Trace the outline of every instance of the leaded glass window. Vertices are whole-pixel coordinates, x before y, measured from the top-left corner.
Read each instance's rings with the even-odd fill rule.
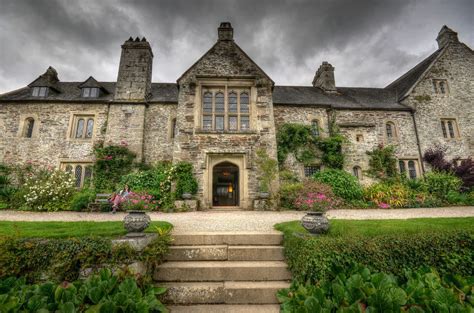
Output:
[[[320,171],[320,166],[304,166],[304,173],[305,177],[311,177],[315,174]]]
[[[95,121],[93,116],[83,115],[74,115],[73,120],[73,127],[71,137],[78,139],[91,139],[93,136],[94,125]]]
[[[236,116],[229,116],[229,130],[236,131],[238,128],[238,117]]]
[[[240,113],[249,113],[249,96],[247,92],[242,92],[240,95]]]
[[[358,166],[354,166],[353,169],[353,174],[359,181],[361,177],[361,172],[362,172],[361,168]]]
[[[400,172],[402,175],[403,177],[406,173],[406,171],[405,162],[402,160],[399,161],[399,166]]]
[[[395,136],[395,127],[393,123],[392,122],[388,122],[387,124],[386,122],[386,135],[388,140],[393,139]]]
[[[218,115],[215,118],[215,129],[220,131],[224,130],[224,116]]]
[[[75,170],[75,183],[76,187],[81,187],[82,177],[82,165],[76,165]]]
[[[32,118],[28,118],[25,120],[24,131],[24,137],[28,138],[32,138],[33,134],[35,120]]]
[[[408,161],[408,166],[409,176],[411,179],[415,179],[417,176],[416,168],[415,166],[415,162],[413,160],[409,160],[411,161]]]
[[[91,179],[93,174],[93,167],[92,163],[88,162],[90,163],[62,163],[61,165],[61,169],[70,174],[74,180],[74,183],[77,188],[82,187],[83,187],[85,183]]]
[[[207,91],[204,95],[203,100],[203,112],[206,113],[212,113],[212,93],[208,92]]]
[[[230,92],[229,95],[229,112],[232,113],[237,113],[237,107],[238,103],[237,98],[237,93],[233,92]]]
[[[318,137],[319,137],[319,124],[318,120],[312,120],[311,125],[311,129],[313,136]]]
[[[94,124],[94,120],[90,118],[89,120],[88,118],[87,124],[86,135],[85,137],[87,138],[91,138],[92,137]]]
[[[455,119],[442,119],[441,122],[441,126],[444,139],[445,138],[449,139],[458,137],[458,130],[457,126],[456,121]]]
[[[243,130],[248,130],[250,128],[249,117],[250,116],[241,116],[240,121],[241,119],[240,125],[240,129]]]
[[[78,119],[76,127],[76,138],[81,138],[83,137],[84,127],[84,119],[80,118],[81,119]]]
[[[224,113],[225,111],[225,105],[224,94],[220,92],[217,92],[215,98],[215,112],[218,113]]]

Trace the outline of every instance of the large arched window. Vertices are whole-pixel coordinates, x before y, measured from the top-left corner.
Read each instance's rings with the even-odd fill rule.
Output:
[[[397,136],[395,124],[392,122],[387,122],[385,126],[386,128],[386,136],[389,141],[394,140],[395,140]]]
[[[28,138],[32,138],[33,134],[34,126],[35,122],[34,118],[30,117],[26,119],[24,124],[23,137]]]

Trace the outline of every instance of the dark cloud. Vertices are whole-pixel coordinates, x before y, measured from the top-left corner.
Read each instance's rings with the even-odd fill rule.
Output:
[[[173,0],[154,1],[108,0],[99,1],[51,0],[0,0],[0,93],[24,86],[33,80],[50,65],[57,69],[62,80],[81,81],[92,75],[100,80],[111,81],[116,80],[121,44],[130,36],[144,36],[151,42],[155,56],[153,81],[174,81],[205,52],[211,47],[217,38],[216,29],[221,21],[231,21],[234,27],[236,42],[279,84],[294,84],[309,85],[318,66],[324,59],[336,66],[336,83],[341,86],[384,86],[436,49],[435,37],[442,25],[446,24],[458,31],[461,40],[472,47],[474,42],[473,22],[474,3],[470,0],[438,1],[324,0],[262,1],[248,0],[213,0],[195,1]]]

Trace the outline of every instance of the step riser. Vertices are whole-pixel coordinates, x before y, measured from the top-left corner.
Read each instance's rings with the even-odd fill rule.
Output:
[[[267,247],[263,246],[229,246],[218,245],[214,246],[177,246],[171,247],[169,253],[164,259],[170,261],[223,261],[227,260],[232,261],[279,261],[284,260],[283,248],[280,246]]]
[[[265,245],[281,245],[284,237],[280,234],[271,234],[174,234],[172,244],[177,246],[182,245],[190,246],[195,245]]]
[[[168,304],[253,304],[279,304],[276,294],[281,288],[224,288],[223,284],[217,283],[212,283],[207,286],[193,287],[177,287],[170,283],[169,286],[165,285],[168,289],[167,293],[163,296],[162,301]]]
[[[171,313],[280,313],[280,305],[192,305],[190,306],[170,306],[168,307]]]
[[[242,267],[220,268],[205,267],[201,268],[197,267],[191,268],[175,268],[169,267],[163,268],[159,267],[156,271],[154,277],[154,281],[187,281],[191,282],[212,281],[266,281],[287,280],[291,279],[291,274],[286,267]]]

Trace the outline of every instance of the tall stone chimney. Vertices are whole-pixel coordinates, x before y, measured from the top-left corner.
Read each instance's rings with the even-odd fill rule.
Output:
[[[136,102],[145,101],[151,92],[151,85],[152,67],[153,55],[151,47],[144,37],[141,40],[137,37],[134,41],[131,36],[122,46],[122,50],[117,81],[116,86],[114,100],[119,101]]]
[[[459,42],[457,33],[445,25],[441,28],[441,29],[436,39],[438,43],[438,45],[440,49],[447,45],[448,43],[453,42]]]
[[[218,40],[221,41],[232,41],[233,39],[233,29],[230,22],[222,22],[219,27],[218,30]]]
[[[317,87],[322,89],[323,91],[328,92],[336,92],[335,80],[334,73],[334,67],[326,61],[324,61],[317,71],[314,78],[312,83],[314,87]]]

